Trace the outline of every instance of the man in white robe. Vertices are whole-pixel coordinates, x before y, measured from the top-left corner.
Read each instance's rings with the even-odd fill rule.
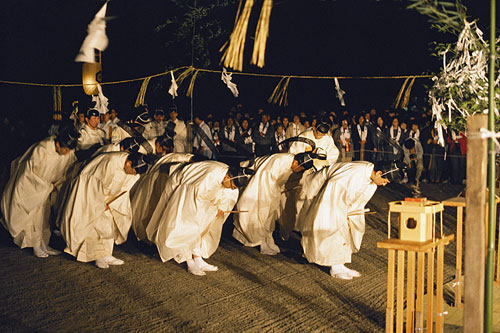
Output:
[[[303,204],[298,216],[297,227],[302,235],[301,243],[304,251],[304,255],[309,262],[324,266],[331,266],[330,274],[334,277],[347,280],[360,276],[359,272],[345,267],[345,263],[350,263],[352,254],[359,251],[365,230],[364,207],[374,194],[378,185],[386,185],[389,181],[381,176],[381,171],[375,172],[371,162],[346,162],[336,164],[315,173],[309,181],[303,184]]]
[[[209,258],[216,250],[220,240],[223,224],[237,201],[238,195],[237,184],[241,181],[240,185],[244,184],[245,175],[233,175],[226,164],[214,161],[205,161],[188,164],[175,171],[167,181],[162,194],[146,230],[148,239],[157,246],[161,259],[164,262],[174,258],[177,263],[187,262],[188,271],[195,275],[205,275],[205,271],[216,271],[217,267],[206,263],[202,258]]]
[[[279,153],[257,158],[255,162],[256,168],[256,172],[249,182],[248,186],[243,191],[237,203],[237,210],[249,212],[235,215],[233,237],[246,246],[260,246],[260,253],[268,255],[275,255],[281,251],[275,243],[273,237],[273,232],[275,228],[275,223],[281,214],[280,207],[280,198],[285,189],[285,185],[293,173],[299,173],[313,166],[312,154],[308,153],[302,153],[295,155],[287,153]]]
[[[51,208],[50,199],[51,193],[57,191],[65,179],[66,171],[76,160],[74,153],[79,133],[72,129],[63,129],[57,137],[52,136],[30,147],[26,153],[12,162],[11,175],[3,193],[1,201],[1,207],[3,215],[2,223],[12,236],[15,244],[21,248],[32,247],[36,257],[44,257],[61,253],[49,247],[50,234],[49,217]]]
[[[173,152],[179,153],[183,153],[187,151],[187,130],[184,121],[178,119],[178,115],[177,108],[174,106],[170,108],[170,120],[166,123],[172,123],[176,125],[172,130],[176,133],[173,137],[174,143],[174,148]]]
[[[316,146],[315,153],[326,155],[326,160],[322,160],[316,159],[314,162],[314,167],[318,170],[326,166],[332,165],[338,161],[339,151],[334,142],[332,137],[329,133],[330,127],[327,123],[320,123],[320,124],[299,134],[299,136],[314,141]],[[302,142],[293,142],[290,146],[288,152],[294,154],[304,152],[311,147],[307,144]]]
[[[125,152],[112,152],[97,156],[85,166],[73,181],[69,195],[64,200],[59,218],[62,236],[66,242],[65,252],[75,257],[78,261],[85,262],[95,261],[97,268],[109,268],[109,265],[122,265],[123,261],[112,256],[114,243],[120,244],[126,241],[131,224],[132,213],[130,207],[129,190],[138,179],[140,174],[146,171],[148,165],[144,162],[143,155],[138,153],[132,154]]]
[[[90,148],[96,145],[103,145],[107,142],[106,137],[106,133],[101,129],[98,126],[100,122],[100,115],[98,111],[94,109],[89,109],[85,119],[86,123],[80,131],[80,137],[78,141],[77,150],[85,150]]]
[[[140,179],[135,184],[130,191],[131,206],[133,214],[132,227],[138,240],[143,240],[147,239],[146,230],[154,210],[157,206],[159,200],[165,186],[165,182],[181,163],[190,162],[194,155],[187,153],[167,153],[158,159],[148,170],[145,174],[141,175]]]

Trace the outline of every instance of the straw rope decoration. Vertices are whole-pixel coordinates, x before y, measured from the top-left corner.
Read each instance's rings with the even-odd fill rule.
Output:
[[[397,108],[400,102],[403,95],[403,93],[410,78],[411,77],[407,77],[404,82],[397,96],[393,106],[395,108]]]
[[[147,77],[143,82],[141,85],[140,90],[135,103],[134,107],[136,108],[140,106],[144,105],[145,96],[149,82],[151,78],[152,77]]]
[[[246,0],[243,10],[240,13],[240,6],[237,15],[237,22],[230,36],[229,43],[225,43],[220,50],[221,53],[225,49],[223,54],[221,60],[225,67],[232,68],[241,72],[243,68],[243,56],[247,30],[251,11],[254,4],[254,0]]]
[[[61,106],[62,104],[61,87],[59,86],[54,86],[53,89],[53,96],[54,110],[53,119],[56,120],[62,120],[62,116],[61,112],[62,108]]]
[[[186,96],[192,98],[193,94],[194,85],[197,75],[199,72],[199,70],[195,70],[191,78],[191,80],[187,91]]]
[[[287,96],[287,91],[289,83],[289,82],[291,78],[290,76],[285,76],[279,81],[274,90],[271,96],[269,97],[268,102],[270,103],[277,104],[281,106],[286,106],[288,105]]]
[[[260,68],[264,67],[265,61],[265,52],[267,41],[269,34],[269,27],[271,12],[273,4],[273,0],[264,0],[256,30],[254,42],[254,46],[252,55],[251,64],[255,65]]]
[[[402,108],[407,108],[407,107],[409,103],[410,96],[413,85],[415,81],[415,77],[413,77],[410,83],[407,88],[404,96],[403,101],[400,106]]]

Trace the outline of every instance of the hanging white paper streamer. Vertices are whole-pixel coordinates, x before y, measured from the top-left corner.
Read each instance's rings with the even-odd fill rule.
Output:
[[[99,49],[97,50],[103,51],[107,48],[108,44],[108,40],[105,29],[106,27],[106,20],[105,18],[107,6],[107,1],[103,6],[97,13],[94,18],[88,26],[87,30],[88,34],[83,42],[79,52],[75,59],[75,62],[95,63],[94,49]]]
[[[223,68],[223,73],[222,71],[221,79],[227,86],[230,90],[234,96],[234,97],[238,97],[239,93],[237,87],[237,85],[231,81],[232,79],[232,73],[228,73],[226,69],[227,68]]]
[[[168,92],[172,97],[173,99],[178,96],[177,92],[178,88],[178,86],[177,86],[173,72],[172,70],[171,73],[171,85],[168,91]]]
[[[103,95],[102,89],[100,84],[97,84],[98,90],[98,95],[93,95],[92,97],[92,101],[96,103],[94,108],[100,112],[98,113],[104,114],[108,112],[108,98]]]
[[[337,92],[337,98],[339,99],[341,106],[345,106],[345,102],[343,96],[346,93],[340,87],[339,82],[337,78],[334,78],[335,86],[335,88]]]

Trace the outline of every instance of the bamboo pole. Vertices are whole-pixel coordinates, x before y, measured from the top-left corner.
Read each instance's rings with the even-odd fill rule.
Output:
[[[414,328],[415,310],[414,312],[415,306],[415,261],[416,255],[415,251],[408,251],[407,286],[407,300],[406,323],[406,332],[413,332]]]
[[[434,248],[426,254],[428,259],[427,264],[427,299],[426,318],[426,322],[427,328],[426,332],[431,333],[433,332],[434,299],[434,264],[435,250]]]
[[[403,305],[404,299],[404,284],[405,262],[405,250],[398,250],[397,271],[397,294],[396,305],[397,303],[396,312],[396,333],[403,333],[403,313],[404,303]]]
[[[458,206],[457,209],[457,232],[456,255],[456,274],[455,281],[456,279],[455,294],[455,307],[463,308],[462,299],[462,274],[463,246],[462,242],[463,236],[463,207]]]
[[[493,310],[493,284],[494,272],[495,222],[494,218],[496,209],[495,198],[495,146],[492,138],[488,138],[488,145],[489,167],[488,177],[489,197],[489,213],[488,242],[485,299],[485,332],[492,332],[493,318],[492,314]],[[490,0],[490,48],[489,71],[489,101],[488,124],[488,131],[495,131],[495,119],[494,115],[495,105],[495,67],[496,45],[496,0]]]
[[[415,323],[415,327],[416,331],[424,331],[424,315],[423,311],[424,307],[424,291],[425,269],[425,252],[418,252],[417,273],[417,297],[416,304]]]
[[[483,332],[484,324],[484,309],[485,259],[484,253],[485,235],[485,215],[485,205],[487,154],[487,149],[486,140],[481,139],[479,131],[487,126],[487,115],[478,114],[469,116],[467,120],[468,135],[467,140],[468,151],[467,156],[467,178],[466,201],[467,211],[465,225],[465,260],[464,264],[465,280],[464,323],[464,328],[465,332]]]

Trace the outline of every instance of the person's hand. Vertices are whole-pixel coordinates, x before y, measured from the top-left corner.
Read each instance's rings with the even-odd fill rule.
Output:
[[[105,211],[110,210],[110,208],[109,204],[106,204],[106,208]]]
[[[222,210],[218,209],[218,213],[217,211],[216,217],[220,217],[224,215],[224,212]]]
[[[364,145],[366,142],[366,140],[361,140],[361,144]]]
[[[373,148],[373,151],[376,152],[378,151],[377,148]]]
[[[375,184],[378,186],[384,186],[391,182],[387,179],[382,177],[382,171],[380,171],[374,172],[373,170],[372,175],[370,178],[374,184]]]
[[[260,136],[262,137],[266,136],[261,132],[259,132]]]

